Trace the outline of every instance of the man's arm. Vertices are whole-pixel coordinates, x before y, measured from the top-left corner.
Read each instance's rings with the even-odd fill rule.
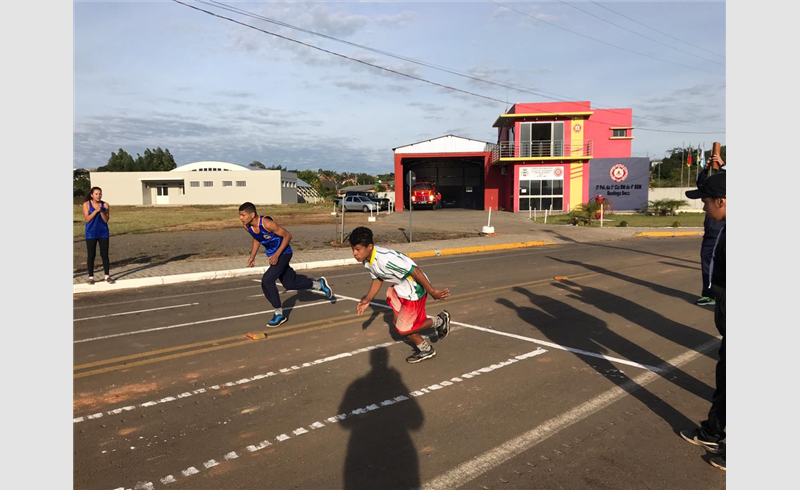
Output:
[[[259,249],[260,244],[257,240],[253,239],[253,244],[251,252],[247,263],[247,267],[254,267],[255,263],[255,258]]]
[[[278,263],[278,259],[288,246],[292,238],[291,233],[273,220],[264,220],[262,223],[264,228],[278,236],[282,237],[283,239],[281,244],[276,251],[273,256],[269,257],[269,261],[270,265],[274,265]]]
[[[360,315],[364,312],[371,302],[381,289],[383,281],[379,279],[373,279],[368,292],[366,296],[360,300],[357,306],[357,314]]]
[[[450,296],[449,289],[437,290],[432,286],[423,272],[420,268],[415,266],[410,276],[421,285],[434,299],[439,300],[444,300]]]

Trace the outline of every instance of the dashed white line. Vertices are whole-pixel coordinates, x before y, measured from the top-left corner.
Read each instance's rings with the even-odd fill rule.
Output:
[[[414,397],[418,397],[435,392],[458,383],[475,376],[479,376],[532,357],[546,353],[546,349],[538,348],[536,350],[525,353],[495,364],[446,380],[412,392],[407,395]],[[409,396],[399,395],[394,398],[377,403],[373,403],[361,408],[354,409],[349,413],[339,414],[325,420],[331,423],[335,423],[344,419],[366,414],[387,406],[409,400]],[[271,444],[267,439],[256,445],[251,445],[244,448],[251,453],[255,453]],[[185,476],[190,476],[199,472],[194,466],[180,472]],[[309,433],[303,426],[292,431],[295,436]],[[275,438],[277,442],[283,442],[288,440],[292,437],[284,433]],[[316,421],[308,426],[313,429],[318,429],[324,427],[323,423]],[[207,468],[221,464],[212,459],[203,465]],[[223,458],[227,461],[236,459],[230,455],[235,455],[235,452],[230,452]],[[216,464],[207,466],[211,462]]]
[[[391,346],[400,342],[391,341],[373,345],[368,347],[323,358],[310,362],[305,363],[301,366],[293,366],[290,368],[282,368],[278,372],[283,373],[318,365],[328,362],[345,358],[361,353],[371,351],[379,348]],[[157,400],[152,400],[136,405],[127,406],[107,411],[104,415],[117,415],[123,411],[127,411],[139,408],[147,408],[185,398],[198,394],[208,392],[204,387],[190,392],[185,392],[175,396],[170,396]],[[234,382],[228,382],[221,385],[213,385],[208,388],[212,390],[218,390],[225,386],[230,387],[278,375],[278,373],[271,371],[266,373],[256,375],[251,377],[243,378]],[[78,417],[73,419],[74,424],[80,423],[86,420],[96,419],[102,417],[105,413],[101,412],[91,415]]]

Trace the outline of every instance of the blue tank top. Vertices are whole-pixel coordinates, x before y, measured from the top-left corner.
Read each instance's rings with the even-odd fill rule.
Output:
[[[109,229],[107,224],[98,213],[93,219],[85,224],[85,239],[92,239],[109,238]],[[95,209],[92,204],[91,199],[89,202],[89,214],[93,213]],[[104,203],[101,204],[101,209],[105,209]]]
[[[272,221],[272,218],[268,216],[259,216],[259,229],[260,233],[254,233],[249,225],[245,225],[246,229],[254,239],[262,244],[265,248],[265,252],[268,257],[273,256],[282,243],[283,238],[265,229],[261,221],[265,218]],[[289,254],[293,253],[290,244],[283,252],[283,254]]]

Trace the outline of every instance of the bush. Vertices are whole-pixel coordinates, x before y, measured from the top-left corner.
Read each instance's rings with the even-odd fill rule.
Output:
[[[681,225],[679,221],[674,221],[672,225],[673,228],[679,228]]]
[[[670,215],[668,216],[673,216],[677,215],[677,209],[688,205],[688,202],[684,200],[664,199],[652,201],[649,202],[649,210],[656,215],[663,216]]]
[[[618,225],[618,227],[629,227],[629,223],[627,221],[623,220]]]

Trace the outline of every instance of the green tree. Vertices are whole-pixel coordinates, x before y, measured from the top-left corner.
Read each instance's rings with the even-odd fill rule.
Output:
[[[280,164],[276,165],[273,165],[266,168],[269,170],[277,170],[288,171],[288,168],[280,165]]]
[[[266,169],[266,166],[262,163],[261,162],[256,160],[249,164],[249,168],[250,167],[261,169]]]
[[[91,187],[89,171],[85,169],[74,169],[73,174],[73,198],[82,198],[87,196]]]
[[[675,147],[667,151],[668,156],[663,159],[662,162],[651,167],[650,179],[651,187],[677,187],[682,185],[685,187],[694,187],[697,175],[702,169],[697,165],[696,158],[696,148],[691,167],[686,166],[688,148]],[[720,155],[724,161],[726,157],[726,146],[721,146]],[[705,152],[706,163],[711,159],[711,149]]]
[[[134,166],[134,162],[133,157],[120,147],[117,154],[113,152],[106,165],[98,168],[97,171],[104,172],[114,172],[131,171],[125,169],[132,169]]]

